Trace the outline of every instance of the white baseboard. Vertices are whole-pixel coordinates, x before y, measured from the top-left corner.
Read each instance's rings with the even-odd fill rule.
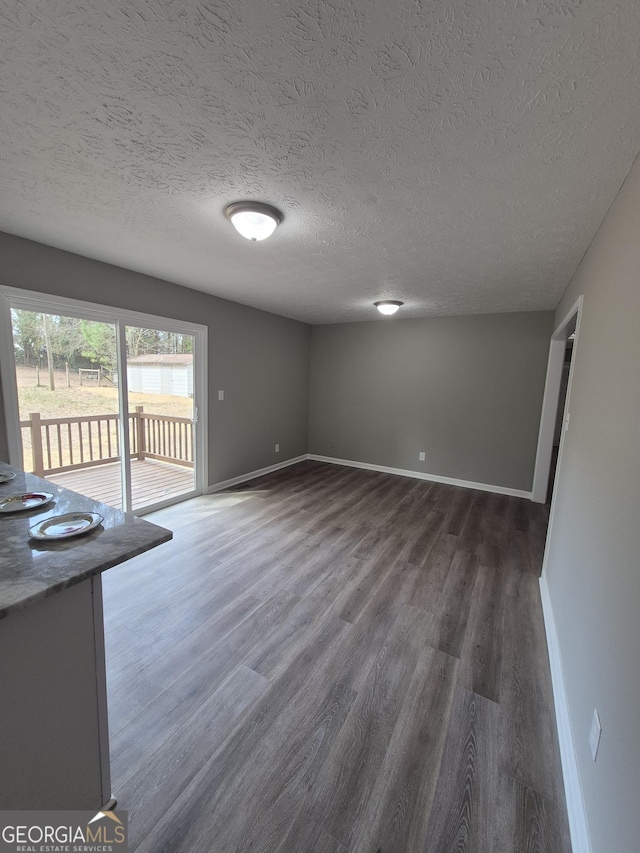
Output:
[[[531,492],[506,487],[468,481],[410,470],[390,467],[312,454],[308,454],[307,458],[311,460],[352,467],[397,475],[473,489],[522,498],[531,499]]]
[[[557,634],[547,582],[544,574],[540,579],[540,586],[542,605],[549,657],[557,725],[567,807],[573,853],[591,853],[591,846],[570,718]]]
[[[217,492],[222,490],[290,466],[308,459],[307,453],[297,457],[286,460],[282,462],[235,477],[209,486],[207,490],[208,494]]]
[[[531,492],[500,486],[452,478],[405,469],[396,468],[313,454],[304,454],[297,457],[223,481],[219,482],[208,487],[207,493],[214,493],[306,460],[310,460],[374,471],[446,484],[527,499],[531,499]]]

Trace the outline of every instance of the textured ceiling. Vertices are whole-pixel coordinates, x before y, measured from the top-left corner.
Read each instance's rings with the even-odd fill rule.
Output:
[[[405,300],[402,317],[554,308],[640,148],[640,3],[636,0],[453,0],[118,0],[0,0],[0,91],[3,99],[0,133],[0,229],[309,322],[373,319],[372,301],[384,297]],[[252,244],[237,235],[221,212],[226,203],[249,197],[278,204],[286,218],[268,242]]]

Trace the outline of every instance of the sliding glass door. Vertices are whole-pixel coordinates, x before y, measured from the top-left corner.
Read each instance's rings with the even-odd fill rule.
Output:
[[[43,312],[11,309],[15,371],[24,469],[112,506],[122,508],[121,465],[118,389],[116,379],[116,325]]]
[[[3,328],[10,329],[9,346],[2,344],[2,380],[12,463],[67,488],[113,506],[138,513],[201,493],[206,481],[204,437],[199,435],[198,410],[204,409],[206,331],[202,327],[48,297],[4,289],[1,301]]]
[[[134,510],[171,497],[195,491],[194,442],[195,419],[194,404],[194,336],[189,334],[146,327],[125,326],[127,361],[126,365],[128,409],[131,426],[131,485],[132,505]]]

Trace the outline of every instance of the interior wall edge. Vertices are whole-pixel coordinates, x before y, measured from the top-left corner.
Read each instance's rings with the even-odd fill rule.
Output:
[[[640,266],[640,162],[635,163],[583,258],[558,307],[555,320],[558,324],[581,294],[584,298],[577,351],[572,358],[569,427],[563,438],[562,455],[557,471],[543,573],[553,611],[568,711],[575,736],[574,744],[592,851],[597,852],[637,849],[640,827],[637,790],[640,744],[638,733],[640,629],[640,596],[638,503],[640,476],[639,433],[640,386],[638,382],[640,301],[637,272]],[[596,760],[590,747],[590,734],[597,711],[601,734]]]
[[[567,809],[573,853],[592,853],[585,806],[579,772],[559,644],[550,596],[545,574],[539,580],[543,615],[548,651],[558,736]]]
[[[279,463],[256,470],[210,485],[206,491],[207,494],[212,494],[260,477],[285,468],[309,459],[309,455],[307,453],[291,458]]]

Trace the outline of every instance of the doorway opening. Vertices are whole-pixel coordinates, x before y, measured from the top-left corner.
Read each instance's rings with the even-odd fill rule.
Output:
[[[553,495],[561,468],[562,450],[566,433],[569,427],[570,417],[570,397],[572,373],[575,359],[583,300],[581,296],[552,334],[549,354],[532,492],[532,501],[546,503],[550,495],[553,506]]]
[[[561,377],[558,404],[554,431],[551,462],[550,467],[549,481],[547,493],[547,503],[550,502],[554,487],[558,461],[560,444],[564,423],[569,378],[573,352],[573,347],[575,339],[575,329],[567,339]]]

